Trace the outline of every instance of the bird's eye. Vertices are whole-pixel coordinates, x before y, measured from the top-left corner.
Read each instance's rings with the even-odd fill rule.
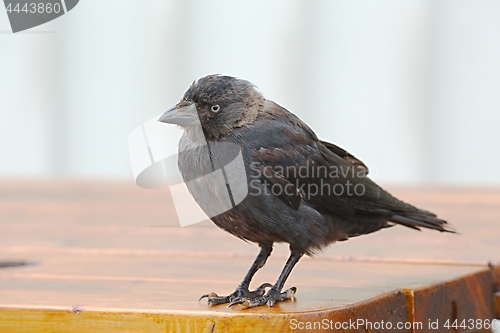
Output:
[[[214,105],[211,107],[211,111],[215,113],[219,112],[220,110],[220,106],[218,105]]]

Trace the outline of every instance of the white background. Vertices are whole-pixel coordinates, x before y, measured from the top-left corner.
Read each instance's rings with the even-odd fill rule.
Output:
[[[62,176],[104,178],[132,178],[127,147],[127,135],[137,126],[176,103],[193,80],[210,73],[230,74],[252,81],[265,95],[297,114],[309,124],[321,138],[339,144],[367,163],[375,180],[393,183],[430,183],[500,185],[500,2],[495,0],[289,1],[110,1],[82,0],[71,12],[55,20],[22,33],[11,34],[6,11],[0,9],[0,177]]]

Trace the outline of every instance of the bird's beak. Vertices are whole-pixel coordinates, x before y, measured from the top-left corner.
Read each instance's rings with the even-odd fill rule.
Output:
[[[182,126],[187,126],[199,121],[198,114],[196,110],[196,107],[194,103],[192,103],[183,106],[179,104],[176,106],[162,113],[158,119],[158,122],[181,125]]]

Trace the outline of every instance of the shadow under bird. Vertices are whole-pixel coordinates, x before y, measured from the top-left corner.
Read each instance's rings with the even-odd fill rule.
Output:
[[[260,252],[242,281],[233,293],[227,296],[220,296],[213,292],[199,298],[207,298],[210,306],[229,302],[229,306],[240,304],[245,308],[263,305],[273,306],[277,302],[293,298],[296,291],[294,286],[283,291],[284,285],[293,268],[304,254],[309,255],[337,241],[344,241],[351,237],[367,234],[398,224],[418,230],[422,228],[451,232],[446,222],[430,212],[417,208],[394,197],[367,177],[368,169],[364,163],[343,149],[331,143],[320,140],[312,130],[296,116],[271,100],[265,98],[250,82],[229,76],[209,75],[194,82],[177,105],[161,115],[157,121],[179,125],[185,130],[179,142],[178,166],[190,192],[198,203],[203,197],[216,198],[224,193],[216,186],[201,190],[192,180],[221,168],[228,163],[228,150],[219,148],[221,144],[230,144],[239,149],[243,160],[244,176],[225,175],[226,183],[229,177],[234,177],[248,189],[248,193],[241,202],[216,215],[208,215],[217,226],[239,238],[259,245]],[[249,290],[250,282],[257,271],[264,266],[271,253],[275,242],[288,243],[291,253],[275,284],[265,283],[253,291]],[[207,203],[200,205],[206,212]]]

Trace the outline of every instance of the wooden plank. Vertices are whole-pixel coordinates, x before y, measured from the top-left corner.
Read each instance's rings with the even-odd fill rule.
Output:
[[[429,330],[425,325],[436,320],[436,314],[442,314],[445,307],[435,305],[431,307],[430,318],[424,317],[422,321],[418,320],[419,312],[413,321],[420,323],[415,330],[397,329],[399,323],[408,324],[412,323],[407,306],[407,300],[403,292],[393,292],[348,306],[313,311],[299,312],[273,311],[266,312],[246,311],[217,311],[217,307],[207,311],[182,311],[125,309],[126,305],[119,308],[98,308],[82,306],[64,307],[24,306],[0,307],[0,331],[5,332],[111,332],[294,332],[298,331],[319,332],[387,332],[389,326],[393,332],[448,332],[442,327],[436,330]],[[466,277],[473,280],[480,278],[482,274]],[[447,289],[453,294],[458,294],[451,285]],[[415,300],[416,308],[425,308]],[[469,295],[465,292],[463,298],[470,300]],[[479,316],[483,318],[481,313],[476,311]],[[32,295],[37,298],[43,295]],[[442,293],[447,300],[446,293]],[[441,306],[447,302],[441,302]],[[474,308],[469,306],[469,310]]]
[[[174,332],[178,333],[199,332],[299,332],[303,331],[312,332],[367,332],[363,328],[357,329],[349,328],[350,321],[355,323],[357,319],[373,322],[382,321],[390,323],[406,319],[405,298],[402,293],[394,293],[360,304],[355,307],[293,314],[285,313],[275,313],[265,314],[236,312],[229,314],[199,312],[195,314],[191,313],[173,313],[158,311],[151,312],[143,311],[118,312],[114,310],[106,309],[55,308],[35,309],[15,308],[17,309],[0,308],[0,329],[4,332],[20,333],[29,332],[52,332],[56,333],[71,332],[77,333],[82,332],[152,332]],[[336,323],[344,323],[345,329],[335,329]],[[394,330],[394,332],[406,332],[406,330]],[[369,332],[382,332],[379,330],[372,330]]]
[[[500,266],[495,266],[491,264],[490,263],[489,267],[491,270],[493,276],[494,284],[493,288],[494,296],[494,303],[495,317],[499,319],[500,319]]]
[[[189,258],[181,256],[167,257],[160,256],[72,255],[57,254],[49,255],[33,255],[35,265],[0,270],[0,289],[2,293],[0,305],[47,306],[67,307],[84,306],[119,309],[125,301],[133,308],[150,310],[239,312],[239,308],[229,309],[223,307],[208,308],[205,302],[198,302],[199,295],[213,291],[222,294],[230,294],[240,281],[249,264],[246,260],[216,257],[202,261],[195,257]],[[384,263],[361,263],[350,261],[325,261],[305,260],[291,275],[287,285],[298,287],[297,302],[278,303],[274,308],[260,307],[245,312],[300,312],[327,309],[357,303],[398,289],[423,287],[433,283],[471,274],[485,269],[477,266],[454,266],[398,264]],[[272,257],[264,268],[256,276],[252,286],[275,280],[284,262]]]
[[[67,181],[0,181],[0,262],[26,262],[32,265],[0,269],[0,332],[99,332],[188,332],[258,331],[292,332],[292,323],[318,323],[320,319],[336,324],[363,319],[375,324],[383,321],[395,325],[400,322],[451,318],[453,310],[457,318],[482,319],[493,316],[500,297],[493,295],[494,278],[486,263],[498,263],[499,243],[500,189],[392,188],[394,193],[406,200],[436,212],[453,223],[462,235],[441,234],[429,231],[419,233],[399,227],[336,244],[314,258],[304,258],[294,270],[286,285],[299,287],[295,302],[282,302],[272,308],[262,307],[243,311],[222,306],[210,308],[197,300],[200,294],[213,291],[223,294],[232,292],[256,255],[257,249],[219,230],[207,222],[186,228],[178,226],[168,192],[142,190],[127,182]],[[275,280],[289,253],[285,245],[278,245],[265,268],[256,275],[254,286]],[[337,331],[358,332],[383,332],[387,330],[362,326]],[[336,331],[321,327],[307,332]],[[409,330],[426,332],[426,328]]]
[[[254,256],[256,249],[225,233],[208,222],[183,229],[178,225],[168,192],[139,189],[132,182],[40,181],[3,181],[0,185],[0,212],[3,221],[0,225],[0,246],[14,247],[26,244],[32,245],[94,248],[172,250],[191,252],[205,251],[222,253],[229,251],[238,255]],[[390,188],[394,193],[405,200],[434,211],[451,222],[461,234],[457,235],[439,233],[430,231],[417,232],[401,227],[392,228],[370,235],[354,238],[327,248],[317,259],[329,257],[392,261],[404,260],[413,262],[464,263],[484,264],[489,261],[496,262],[500,260],[494,255],[500,252],[500,243],[497,238],[498,222],[500,215],[500,192],[489,189],[411,189]],[[186,242],[184,236],[196,238],[198,234],[207,236],[200,243]],[[287,256],[287,247],[279,247],[273,254]],[[463,251],[464,248],[474,248],[474,251]]]
[[[439,330],[439,332],[458,332],[475,331],[484,328],[483,323],[488,320],[495,318],[494,303],[494,297],[492,290],[495,282],[489,268],[483,271],[478,273],[437,284],[411,290],[407,290],[408,301],[412,303],[413,313],[413,320],[424,323],[424,327],[420,330],[414,332],[426,332],[434,330]],[[453,325],[459,326],[453,329]]]

